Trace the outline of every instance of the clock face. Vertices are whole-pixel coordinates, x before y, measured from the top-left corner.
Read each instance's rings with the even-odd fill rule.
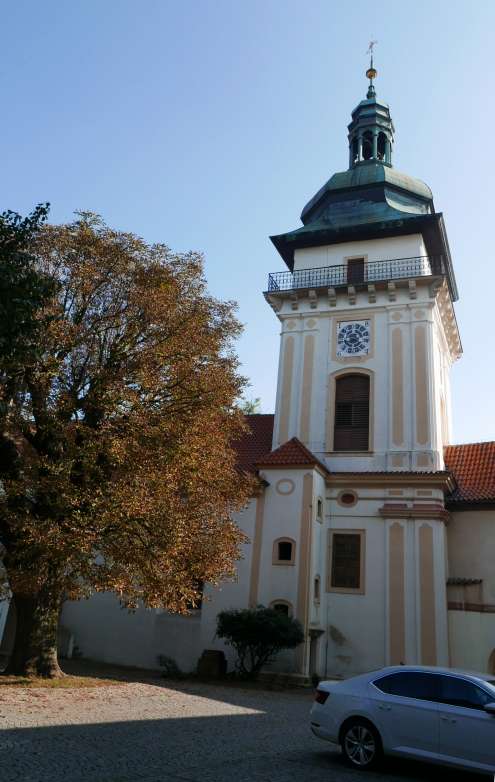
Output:
[[[337,356],[341,357],[346,356],[363,356],[368,355],[370,346],[370,323],[367,319],[362,321],[340,322],[338,326],[337,347]]]

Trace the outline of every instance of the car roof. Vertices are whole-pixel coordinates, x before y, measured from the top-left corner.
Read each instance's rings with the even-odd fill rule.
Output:
[[[389,666],[372,672],[368,675],[385,675],[397,672],[425,672],[443,674],[465,676],[477,679],[484,682],[491,682],[495,681],[495,675],[456,668],[452,668],[436,666],[408,665],[401,665],[397,666]]]

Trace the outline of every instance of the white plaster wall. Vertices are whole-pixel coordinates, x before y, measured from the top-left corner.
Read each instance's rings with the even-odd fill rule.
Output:
[[[251,559],[251,543],[254,533],[257,499],[253,498],[244,510],[234,516],[234,520],[248,536],[248,542],[241,547],[241,557],[236,566],[236,578],[232,581],[223,583],[217,586],[206,585],[202,609],[187,616],[172,615],[162,610],[147,609],[141,606],[134,614],[122,609],[116,596],[109,593],[95,595],[90,600],[65,603],[61,622],[75,635],[75,642],[85,657],[101,661],[147,668],[157,668],[157,655],[163,654],[174,658],[183,671],[194,671],[203,649],[223,649],[232,668],[234,655],[216,636],[216,618],[219,610],[248,607]]]
[[[325,246],[306,248],[295,250],[294,257],[294,270],[325,267],[335,265],[343,264],[346,257],[353,256],[367,256],[368,262],[401,258],[417,257],[427,254],[421,233],[403,236],[370,240],[349,242]]]
[[[362,529],[366,531],[365,594],[345,594],[325,591],[328,568],[330,564],[326,555],[324,591],[325,599],[322,605],[323,620],[328,627],[328,635],[322,642],[322,651],[326,665],[326,675],[348,676],[382,667],[386,662],[386,607],[385,603],[386,567],[385,555],[386,547],[385,524],[378,514],[378,509],[382,503],[375,492],[362,490],[359,502],[351,508],[341,507],[333,498],[329,500],[329,517],[326,523],[326,538],[330,529]]]
[[[265,471],[266,476],[270,483],[265,494],[264,525],[261,551],[258,602],[267,606],[275,600],[284,600],[290,602],[295,611],[297,600],[297,589],[299,574],[300,533],[303,481],[304,474],[312,470],[281,469]],[[280,537],[292,538],[296,545],[294,565],[272,565],[273,542]],[[282,495],[277,492],[276,487],[277,481],[289,479],[294,482],[294,491],[290,494]]]
[[[323,586],[320,614],[321,627],[328,631],[321,641],[322,666],[328,675],[349,676],[389,664],[389,621],[388,552],[388,530],[395,520],[383,520],[378,511],[385,501],[404,502],[417,501],[415,489],[404,486],[402,496],[390,496],[381,488],[367,488],[357,489],[359,500],[355,507],[343,508],[336,501],[337,490],[332,490],[328,495],[327,515],[323,532],[326,538],[332,529],[366,530],[365,594],[344,594],[325,591],[330,563],[326,551],[329,539],[325,540],[325,563],[322,576]],[[420,610],[420,586],[418,532],[420,524],[428,523],[433,529],[434,561],[434,593],[431,597],[435,605],[437,659],[438,665],[449,665],[449,655],[447,619],[445,551],[445,533],[443,522],[431,521],[398,520],[405,530],[405,661],[408,665],[421,663]],[[434,492],[428,502],[437,498],[438,492]]]
[[[330,304],[325,290],[319,290],[313,304],[305,297],[292,301],[289,296],[283,300],[278,316],[282,322],[281,349],[273,444],[276,448],[283,440],[279,430],[282,398],[283,348],[289,335],[294,339],[294,362],[291,383],[290,413],[287,439],[295,435],[302,439],[301,427],[302,373],[305,335],[314,334],[315,340],[311,401],[310,434],[304,443],[319,457],[326,460],[330,469],[343,470],[432,469],[443,468],[443,443],[440,398],[444,396],[447,414],[450,418],[449,355],[437,304],[430,297],[429,282],[425,279],[424,283],[419,279],[414,299],[410,297],[408,287],[398,287],[393,300],[385,289],[376,292],[376,301],[369,301],[368,291],[359,291],[353,304],[344,292],[339,293],[336,303]],[[337,371],[363,368],[373,371],[375,380],[374,413],[374,451],[372,455],[334,455],[326,452],[326,428],[329,376]],[[421,255],[425,253],[422,237],[418,235],[303,249],[295,253],[305,268],[339,262],[347,256],[363,254],[370,260]],[[339,320],[367,319],[372,314],[374,354],[354,362],[335,360],[332,355],[335,330]],[[404,444],[400,447],[391,442],[392,388],[391,375],[391,331],[398,326],[402,331],[404,356]],[[428,443],[417,443],[416,438],[416,393],[414,347],[414,331],[420,325],[426,327],[428,413],[430,437]],[[390,458],[393,453],[403,453],[403,465],[394,465]],[[425,453],[429,461],[429,467],[424,463]]]
[[[450,656],[452,667],[495,674],[495,670],[489,671],[489,660],[495,649],[495,614],[466,611],[449,610],[448,615],[449,626]]]
[[[442,666],[449,666],[449,649],[447,603],[447,590],[446,586],[447,578],[447,572],[445,558],[445,526],[443,521],[430,521],[429,524],[433,527],[434,567],[434,574],[436,633],[437,665]]]
[[[416,453],[432,453],[431,467],[440,466],[442,442],[436,432],[441,423],[435,407],[439,397],[436,388],[440,378],[433,361],[431,301],[413,302],[390,303],[386,306],[363,302],[360,308],[350,310],[349,304],[344,311],[338,306],[328,311],[316,313],[307,313],[291,320],[299,348],[299,364],[302,363],[302,342],[306,333],[314,334],[316,339],[311,402],[310,439],[304,443],[317,455],[326,461],[331,470],[382,470],[390,468],[389,455],[395,452],[404,455],[403,469],[414,469],[416,465]],[[373,372],[374,382],[373,430],[373,455],[334,455],[326,450],[326,422],[328,411],[328,389],[331,375],[342,370],[351,371],[355,369],[366,369]],[[431,440],[425,444],[416,443],[414,343],[414,328],[423,323],[427,332],[428,397]],[[365,318],[374,315],[372,323],[374,350],[369,357],[354,362],[342,361],[332,358],[335,335],[340,320]],[[404,443],[400,446],[393,445],[391,438],[392,392],[391,363],[392,358],[391,337],[392,328],[401,328],[403,340]],[[303,377],[294,371],[291,405],[291,423],[289,436],[300,436],[300,403]],[[399,313],[401,321],[393,320]],[[420,319],[416,313],[423,313]]]
[[[277,388],[273,439],[272,444],[274,449],[298,434],[299,424],[300,398],[303,356],[303,346],[304,332],[302,323],[296,318],[294,328],[289,329],[285,328],[281,334],[279,369]],[[283,382],[285,367],[285,346],[288,337],[292,337],[294,341],[293,366],[290,381],[290,391],[291,395],[289,412],[288,431],[288,438],[282,437],[280,430],[281,404],[283,390]]]
[[[236,563],[236,578],[230,582],[225,582],[217,586],[207,585],[201,613],[201,621],[200,640],[201,652],[206,649],[216,649],[224,651],[231,669],[234,664],[234,655],[231,649],[216,637],[217,614],[221,611],[248,607],[251,570],[252,543],[255,525],[257,498],[253,498],[244,510],[234,515],[234,521],[248,536],[248,542],[241,547],[242,559]]]
[[[325,600],[326,548],[328,517],[328,503],[326,499],[326,489],[325,480],[321,474],[314,471],[314,488],[312,534],[311,565],[309,599],[309,623],[312,627],[326,630],[324,608]],[[320,577],[320,602],[315,600],[315,576]],[[322,501],[323,511],[321,518],[317,517],[317,501],[319,497]]]
[[[200,611],[184,617],[141,607],[132,613],[121,607],[117,597],[111,593],[95,594],[90,600],[65,603],[60,623],[74,634],[75,642],[84,657],[103,662],[154,669],[158,668],[157,655],[168,655],[174,659],[182,670],[188,672],[195,669],[200,653]]]

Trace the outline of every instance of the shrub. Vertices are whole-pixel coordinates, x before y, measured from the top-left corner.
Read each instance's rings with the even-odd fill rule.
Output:
[[[304,639],[304,634],[301,624],[296,620],[274,609],[259,606],[255,609],[248,609],[224,611],[219,613],[217,619],[217,636],[223,639],[227,645],[233,646],[237,654],[237,669],[241,677],[255,679],[259,673],[262,667],[272,661],[282,649],[293,649],[302,643]]]
[[[159,666],[163,669],[162,674],[163,678],[169,678],[178,679],[182,677],[182,672],[177,664],[174,659],[166,655],[160,655],[157,657]]]

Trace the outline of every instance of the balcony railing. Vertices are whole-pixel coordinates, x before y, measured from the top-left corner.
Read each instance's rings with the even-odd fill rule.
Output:
[[[269,274],[268,283],[268,292],[274,293],[299,289],[334,288],[351,285],[358,286],[373,283],[404,279],[414,279],[420,277],[438,276],[446,274],[443,256],[424,256],[367,262],[360,264],[343,264],[320,268],[314,268],[299,270],[292,272],[279,272]]]

